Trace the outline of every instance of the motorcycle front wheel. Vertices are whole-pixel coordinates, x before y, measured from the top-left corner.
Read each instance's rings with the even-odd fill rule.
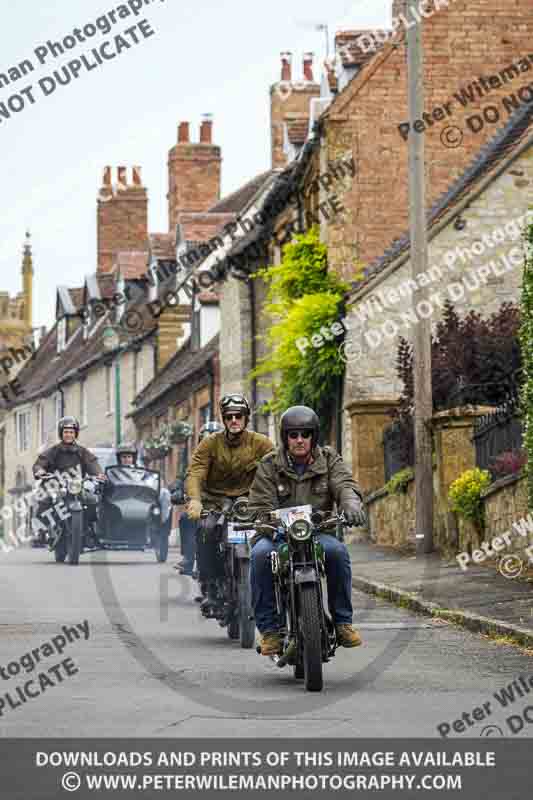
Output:
[[[68,562],[72,565],[78,565],[82,548],[83,530],[83,511],[73,511],[70,518],[68,536]]]
[[[303,675],[306,690],[312,692],[322,691],[323,685],[322,658],[321,629],[317,589],[315,584],[302,584],[300,591],[300,629],[302,637],[303,655]]]

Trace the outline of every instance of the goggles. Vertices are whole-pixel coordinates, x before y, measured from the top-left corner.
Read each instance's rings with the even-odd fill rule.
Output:
[[[300,437],[305,440],[309,439],[312,435],[312,430],[290,430],[288,433],[288,438],[292,440],[296,440]]]

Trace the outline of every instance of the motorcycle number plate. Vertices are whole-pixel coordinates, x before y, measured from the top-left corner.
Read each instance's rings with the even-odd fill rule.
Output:
[[[237,530],[239,531],[234,530],[233,523],[228,524],[227,540],[229,544],[246,544],[251,538],[255,534],[255,530]]]

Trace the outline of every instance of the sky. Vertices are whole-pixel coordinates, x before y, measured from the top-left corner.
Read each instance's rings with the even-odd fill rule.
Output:
[[[30,0],[9,4],[3,12],[0,36],[0,74],[28,58],[36,69],[9,85],[0,87],[0,107],[15,95],[21,96],[25,107],[5,120],[0,113],[0,176],[3,198],[0,246],[0,289],[13,295],[21,290],[20,268],[26,229],[31,231],[34,263],[34,326],[50,325],[54,322],[56,286],[82,286],[86,275],[96,271],[96,201],[104,166],[141,166],[144,185],[149,189],[149,232],[167,232],[167,153],[177,140],[177,127],[180,120],[191,122],[191,139],[197,141],[202,114],[213,114],[213,142],[222,148],[222,197],[270,166],[269,87],[280,79],[280,52],[293,52],[293,80],[301,79],[302,53],[314,51],[318,68],[326,53],[326,35],[314,26],[327,23],[332,53],[334,32],[341,29],[370,29],[390,26],[392,0],[305,0],[256,2],[209,0],[145,0],[140,15],[119,19],[108,34],[100,33],[57,58],[44,51],[47,42],[61,42],[76,28],[80,28],[124,4],[116,0],[50,0],[43,4]],[[137,26],[139,43],[89,72],[83,69],[77,79],[46,97],[38,82],[65,64],[145,19],[155,34],[145,38]],[[39,64],[36,49],[43,54],[44,64]],[[32,87],[24,96],[20,91]]]

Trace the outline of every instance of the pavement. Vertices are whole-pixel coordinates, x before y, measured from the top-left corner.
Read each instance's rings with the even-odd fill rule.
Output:
[[[347,545],[352,559],[353,586],[356,590],[380,597],[410,610],[449,621],[476,633],[483,633],[496,638],[504,637],[529,649],[533,648],[533,581],[506,578],[489,565],[473,566],[464,571],[455,563],[444,563],[437,554],[418,557],[412,554],[403,554],[391,549],[360,542]]]

